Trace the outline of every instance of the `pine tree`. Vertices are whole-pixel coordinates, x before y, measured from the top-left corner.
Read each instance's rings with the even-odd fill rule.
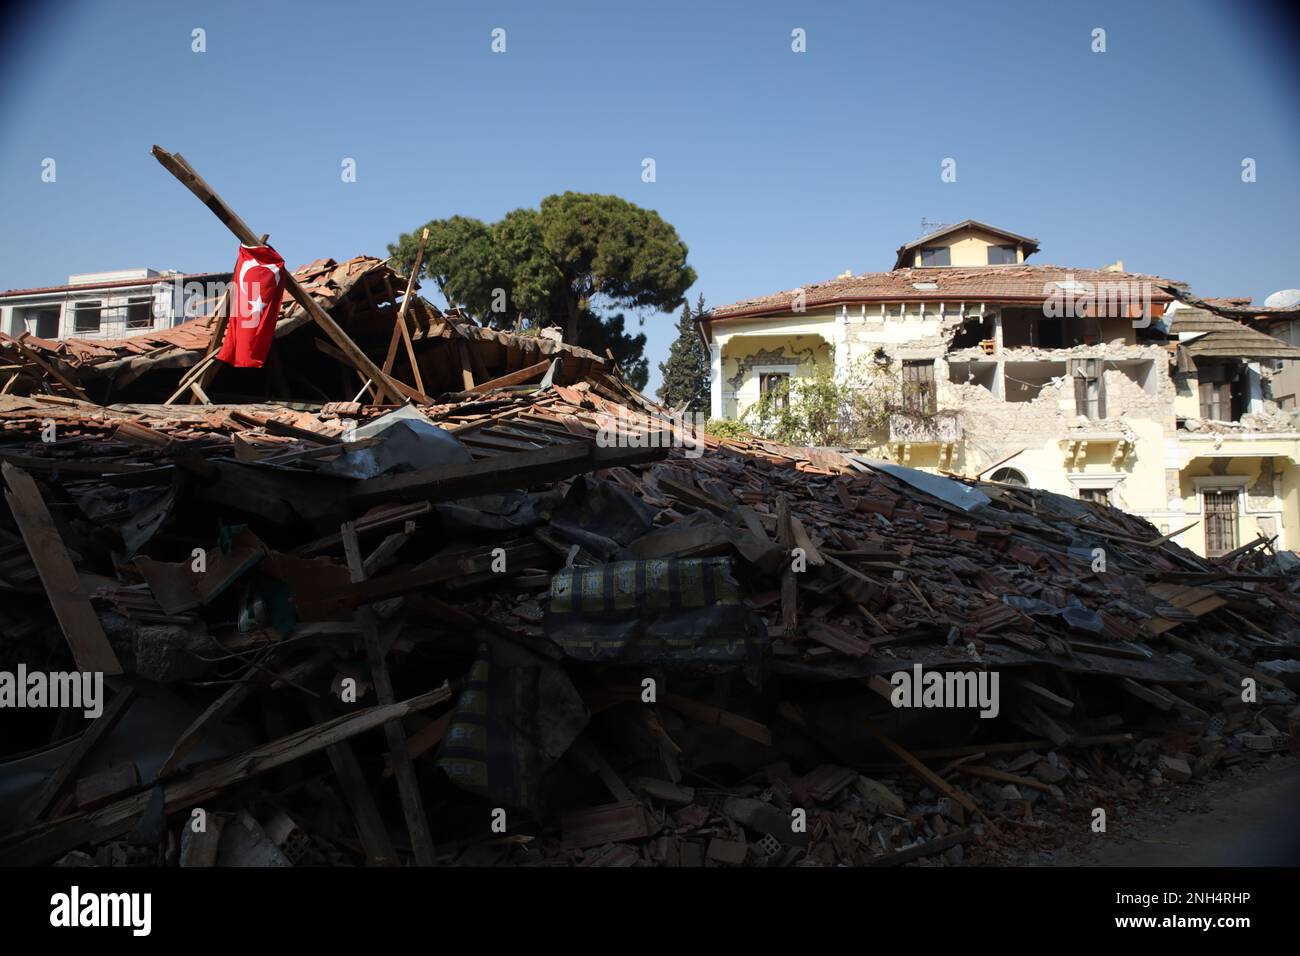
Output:
[[[678,324],[678,336],[671,346],[668,361],[658,364],[663,380],[657,392],[660,402],[669,409],[684,409],[688,412],[703,412],[709,407],[709,357],[696,326],[696,319],[705,313],[704,296],[700,294],[693,313],[689,301],[685,303]]]

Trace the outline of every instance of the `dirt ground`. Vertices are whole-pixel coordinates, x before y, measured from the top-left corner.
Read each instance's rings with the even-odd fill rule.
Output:
[[[1175,867],[1192,866],[1300,866],[1300,758],[1279,755],[1249,771],[1232,773],[1208,782],[1173,786],[1159,802],[1147,804],[1110,817],[1106,833],[1093,834],[1057,851],[1040,851],[1020,862],[1031,865]]]

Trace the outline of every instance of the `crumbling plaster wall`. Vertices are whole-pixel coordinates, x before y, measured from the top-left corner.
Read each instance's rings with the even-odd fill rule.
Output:
[[[1114,485],[1112,497],[1130,512],[1160,514],[1166,510],[1163,444],[1175,427],[1173,408],[1175,389],[1168,372],[1168,352],[1157,346],[1128,345],[1122,342],[1057,349],[1022,347],[990,354],[979,348],[951,350],[951,343],[963,324],[958,313],[940,315],[937,307],[928,307],[923,315],[914,303],[907,317],[881,317],[879,308],[848,312],[846,339],[853,355],[872,359],[879,351],[892,362],[935,358],[938,408],[958,410],[962,434],[954,467],[973,475],[1013,455],[1006,464],[1024,473],[1032,485],[1072,496],[1082,487]],[[1103,359],[1107,418],[1095,422],[1078,414],[1067,363],[1076,359]],[[1005,390],[1017,385],[1007,379],[1007,367],[1019,363],[1063,365],[1062,374],[1047,379],[1032,400],[1005,401]],[[980,384],[950,381],[949,362],[972,360],[997,367],[994,382],[999,394]],[[1121,436],[1132,445],[1118,462],[1115,442],[1093,440],[1083,453],[1067,462],[1062,441],[1085,433]],[[925,468],[933,449],[914,449],[910,463]]]

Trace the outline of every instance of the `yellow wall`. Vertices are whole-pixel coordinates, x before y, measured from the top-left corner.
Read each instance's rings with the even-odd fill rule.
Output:
[[[925,248],[948,247],[950,251],[950,265],[954,267],[988,266],[988,255],[987,250],[990,245],[1017,245],[1017,262],[1023,262],[1023,248],[1019,243],[973,227],[967,228],[938,238],[933,243],[925,242]],[[921,247],[917,247],[914,251],[913,263],[914,267],[922,267]]]
[[[1192,459],[1180,472],[1179,492],[1188,523],[1199,521],[1198,525],[1179,537],[1179,542],[1199,553],[1204,553],[1206,538],[1201,491],[1223,486],[1240,490],[1243,496],[1238,521],[1238,545],[1246,545],[1261,534],[1280,535],[1278,546],[1283,549],[1294,549],[1300,545],[1296,524],[1296,464],[1288,458],[1253,457],[1200,457]],[[1261,489],[1258,484],[1262,471],[1272,469],[1275,476],[1272,486],[1276,498],[1269,498],[1266,487]],[[1199,490],[1197,479],[1211,479],[1214,483]],[[1244,484],[1220,485],[1231,479],[1244,479]],[[1295,452],[1295,442],[1278,442],[1277,445],[1290,445],[1290,454]]]
[[[741,418],[746,408],[759,400],[759,375],[766,371],[789,372],[794,379],[812,376],[817,366],[832,364],[832,346],[836,324],[834,314],[822,312],[817,314],[793,315],[770,321],[728,323],[715,333],[715,341],[721,347],[723,388],[723,416],[732,419]],[[760,352],[767,353],[762,364],[750,363]],[[745,365],[739,384],[735,384],[736,377],[742,370]]]

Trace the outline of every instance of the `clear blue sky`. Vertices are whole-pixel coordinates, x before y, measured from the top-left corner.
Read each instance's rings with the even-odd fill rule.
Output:
[[[1128,268],[1188,281],[1202,295],[1253,294],[1300,286],[1300,139],[1294,22],[1262,4],[1198,2],[980,3],[546,3],[228,2],[27,3],[22,21],[6,13],[0,50],[0,289],[57,283],[73,272],[144,266],[199,271],[231,267],[233,237],[147,155],[151,143],[182,153],[256,230],[266,231],[292,266],[321,256],[384,255],[387,241],[429,219],[460,213],[490,220],[563,189],[613,193],[660,212],[688,243],[699,291],[714,305],[854,272],[889,269],[895,247],[919,235],[920,220],[982,219],[1041,240],[1040,262],[1094,267],[1121,257]],[[645,325],[654,387],[673,332],[670,318],[650,315]],[[342,158],[356,158],[358,182],[340,181]],[[207,53],[191,53],[192,28],[207,30]],[[494,27],[506,29],[507,53],[489,52]],[[58,182],[41,183],[41,161],[56,158]],[[807,30],[807,53],[791,52],[791,29]],[[1241,183],[1244,157],[1258,161],[1258,182]],[[940,182],[940,162],[957,159],[957,182]],[[1106,29],[1106,53],[1089,50],[1094,27]],[[656,159],[657,182],[640,181],[644,157]]]

